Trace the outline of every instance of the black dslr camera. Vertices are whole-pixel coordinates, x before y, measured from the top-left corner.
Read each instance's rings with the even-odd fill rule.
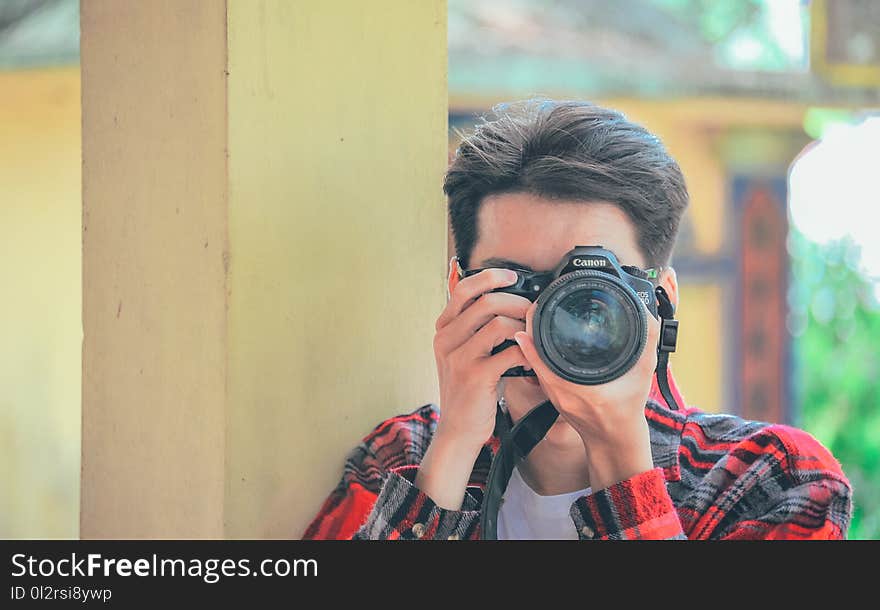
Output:
[[[536,272],[517,269],[517,283],[491,291],[515,294],[537,302],[532,325],[534,342],[539,355],[551,370],[561,378],[583,385],[603,384],[623,375],[637,362],[647,343],[647,326],[646,309],[659,320],[657,295],[647,272],[634,267],[620,265],[614,254],[600,246],[577,246],[566,254],[556,268],[549,272]],[[504,376],[535,375],[517,366],[505,372]],[[507,340],[492,350],[493,354],[516,343]],[[465,276],[474,275],[484,269],[465,271]],[[675,339],[673,331],[672,346],[674,350]]]

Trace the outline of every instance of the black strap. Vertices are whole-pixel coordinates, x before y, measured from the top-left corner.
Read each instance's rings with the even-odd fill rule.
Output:
[[[674,320],[674,308],[663,286],[658,286],[655,290],[658,302],[658,312],[660,316],[661,328],[657,349],[658,355],[656,373],[659,389],[670,410],[679,410],[679,406],[670,389],[668,378],[668,355],[676,350],[678,331],[678,321]]]
[[[497,540],[497,518],[501,503],[514,469],[543,438],[560,415],[549,399],[530,410],[521,420],[511,427],[511,418],[499,405],[496,415],[496,433],[501,442],[491,464],[482,501],[480,521],[480,535],[482,540]],[[674,308],[663,287],[657,287],[658,310],[661,320],[661,333],[657,348],[658,358],[656,373],[660,391],[670,409],[675,410],[679,408],[670,390],[667,373],[668,355],[676,349],[678,322],[673,319]]]
[[[671,392],[669,385],[667,373],[668,352],[661,352],[658,356],[658,363],[656,373],[658,382],[658,386],[663,397],[668,407],[672,410],[678,410],[679,408],[675,399]]]
[[[549,399],[533,408],[511,429],[509,415],[499,407],[496,416],[496,431],[500,431],[501,442],[491,464],[482,503],[480,524],[481,538],[485,540],[497,540],[497,518],[503,496],[506,490],[514,469],[543,438],[560,415]]]

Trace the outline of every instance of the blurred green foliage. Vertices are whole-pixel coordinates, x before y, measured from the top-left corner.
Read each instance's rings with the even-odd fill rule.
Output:
[[[808,5],[797,0],[738,0],[734,2],[711,0],[646,0],[646,4],[653,5],[666,12],[680,23],[685,24],[689,30],[699,34],[702,39],[711,46],[718,64],[727,68],[746,70],[773,71],[806,70],[807,41],[805,33],[809,28],[809,16]],[[791,48],[791,31],[800,32],[800,47],[796,49]]]
[[[811,433],[830,450],[840,462],[854,489],[854,515],[849,532],[849,539],[880,539],[880,309],[872,282],[859,271],[860,248],[849,238],[822,245],[813,243],[792,229],[790,244],[792,259],[792,279],[790,297],[790,327],[794,337],[795,385],[796,398],[800,407],[797,425]]]

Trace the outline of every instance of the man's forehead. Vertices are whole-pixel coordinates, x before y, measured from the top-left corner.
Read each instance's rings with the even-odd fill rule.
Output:
[[[485,200],[479,212],[477,240],[470,261],[470,266],[513,266],[540,271],[553,269],[567,252],[577,246],[601,246],[612,252],[621,264],[643,267],[644,263],[633,224],[618,206],[605,202],[570,202],[544,199],[530,194],[496,195]]]

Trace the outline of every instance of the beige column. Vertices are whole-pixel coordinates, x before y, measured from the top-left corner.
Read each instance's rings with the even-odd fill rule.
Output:
[[[446,13],[444,1],[347,3],[229,0],[155,1],[82,0],[83,169],[83,424],[81,537],[85,538],[244,537],[297,538],[338,479],[344,454],[381,419],[437,399],[431,342],[433,321],[443,304],[446,239],[441,179],[446,162]]]

